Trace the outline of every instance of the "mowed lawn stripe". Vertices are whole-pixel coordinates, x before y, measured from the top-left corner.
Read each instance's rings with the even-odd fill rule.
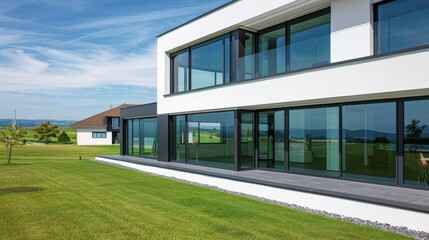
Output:
[[[59,145],[54,148],[47,146],[26,146],[17,153],[17,158],[12,160],[12,165],[0,164],[0,239],[130,239],[134,238],[155,239],[407,239],[407,237],[389,232],[298,211],[244,197],[229,194],[109,165],[76,158],[76,153],[88,156],[95,153],[97,148],[83,148],[74,146],[75,152],[68,144],[62,154],[71,154],[62,158]],[[113,149],[99,147],[100,154],[109,154]],[[37,160],[31,158],[33,148],[36,156],[45,155]],[[42,152],[44,147],[50,151]]]

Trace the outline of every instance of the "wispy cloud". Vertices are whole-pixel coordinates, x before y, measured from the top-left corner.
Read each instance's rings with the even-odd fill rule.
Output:
[[[154,1],[144,0],[139,1],[115,0],[98,1],[78,0],[68,1],[46,0],[16,0],[12,1],[0,1],[0,119],[12,108],[24,109],[25,114],[41,117],[52,116],[56,111],[59,119],[78,119],[89,115],[81,110],[84,106],[93,111],[106,109],[106,104],[135,103],[142,103],[155,100],[156,90],[156,35],[222,3],[227,0],[200,1],[196,0],[177,1],[171,0]],[[67,113],[60,109],[68,109]]]

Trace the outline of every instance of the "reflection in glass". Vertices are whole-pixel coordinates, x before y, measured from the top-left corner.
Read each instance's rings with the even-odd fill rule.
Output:
[[[258,160],[259,168],[264,168],[280,170],[284,170],[284,148],[285,144],[284,117],[284,111],[279,111],[259,112],[259,137],[258,141],[259,151]]]
[[[173,128],[174,136],[173,145],[175,150],[174,151],[173,160],[175,160],[181,162],[185,162],[185,147],[186,149],[185,142],[185,116],[176,116],[174,117],[173,118]]]
[[[188,162],[196,164],[216,167],[234,169],[234,112],[218,112],[216,113],[209,113],[188,115],[188,147],[189,151],[188,156],[189,157]]]
[[[229,61],[224,61],[229,58],[229,37],[227,37],[210,43],[200,47],[195,48],[191,50],[191,89],[195,89],[222,84],[229,81],[229,77],[224,79],[225,73],[230,73],[229,66],[230,66]]]
[[[429,108],[429,100],[419,100],[417,101],[408,101],[404,102],[404,184],[417,186],[428,187],[429,183]]]
[[[253,127],[254,127],[253,120],[253,113],[243,113],[242,112],[240,121],[241,135],[240,141],[241,153],[240,159],[241,163],[241,168],[244,169],[249,168],[253,168],[254,166],[254,148]]]
[[[290,70],[294,70],[311,67],[323,64],[328,64],[330,61],[330,12],[321,16],[306,20],[290,25],[290,44],[288,45],[289,61]]]
[[[139,120],[138,119],[134,119],[133,122],[133,155],[138,156],[140,155],[140,136]]]
[[[127,155],[133,155],[133,134],[132,121],[134,120],[126,120],[127,132]]]
[[[189,57],[189,53],[188,51],[184,51],[184,52],[178,54],[172,57],[173,59],[173,87],[174,92],[180,92],[189,90],[188,86],[189,76],[189,60],[188,62]]]
[[[279,73],[286,72],[286,61],[285,42],[286,44],[285,35],[285,28],[283,25],[278,28],[269,32],[263,33],[259,36],[259,76],[267,76]]]
[[[373,103],[375,104],[351,105],[343,107],[343,128],[342,132],[343,142],[343,158],[342,167],[344,177],[362,180],[378,181],[395,183],[396,169],[396,103]]]
[[[298,172],[322,174],[333,176],[338,176],[339,166],[339,111],[338,107],[332,107],[330,108],[320,108],[293,110],[289,110],[289,168],[291,171]]]
[[[253,33],[245,32],[244,35],[244,40],[242,40],[243,54],[243,56],[238,59],[239,80],[244,80],[251,79],[255,77],[255,58],[254,51],[255,37]]]
[[[377,39],[378,53],[384,53],[404,49],[425,45],[429,44],[429,1],[425,0],[397,0],[395,1],[387,1],[378,5],[375,5],[375,9],[378,19],[375,19],[375,27],[377,30]]]
[[[141,156],[145,157],[149,157],[156,158],[158,153],[157,143],[157,119],[155,118],[147,118],[143,119],[140,119],[141,132],[142,134],[140,141],[141,141]]]

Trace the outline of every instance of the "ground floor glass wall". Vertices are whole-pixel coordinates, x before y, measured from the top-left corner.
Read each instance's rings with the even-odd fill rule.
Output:
[[[250,169],[255,168],[318,175],[362,181],[427,188],[429,183],[429,99],[403,99],[357,103],[346,103],[337,105],[252,111],[247,110],[183,115],[173,117],[173,160],[201,165],[232,169]],[[234,139],[236,133],[239,139]]]
[[[330,107],[328,108],[298,109],[289,111],[289,169],[294,172],[312,173],[333,176],[339,176],[339,107]]]
[[[429,100],[417,100],[415,101],[405,101],[404,105],[404,181],[405,185],[428,187],[429,181],[429,113]]]
[[[258,122],[258,164],[259,168],[273,169],[280,170],[284,170],[285,150],[285,123],[284,110],[277,111],[260,112]]]
[[[128,155],[139,156],[143,157],[156,158],[158,154],[157,129],[157,118],[143,118],[141,119],[133,119],[125,120],[125,125],[127,130],[126,143],[126,147],[125,152]]]
[[[343,106],[342,124],[343,128],[343,139],[342,150],[343,154],[342,165],[342,172],[343,176],[349,178],[392,183],[396,183],[396,110],[396,105],[393,101],[388,103],[378,103]]]
[[[173,145],[175,149],[174,154],[174,160],[200,165],[210,166],[222,168],[234,169],[234,112],[230,111],[228,112],[205,113],[197,114],[192,114],[173,117],[174,135]]]

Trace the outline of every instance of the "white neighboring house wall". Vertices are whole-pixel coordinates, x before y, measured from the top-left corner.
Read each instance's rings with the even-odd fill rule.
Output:
[[[188,24],[178,28],[159,37],[157,43],[157,54],[158,114],[175,114],[204,111],[243,108],[256,109],[277,107],[302,106],[323,103],[335,103],[351,101],[370,100],[428,95],[429,88],[427,60],[429,56],[429,51],[425,49],[411,52],[335,65],[330,65],[317,69],[218,86],[214,88],[191,91],[184,94],[170,95],[170,53],[234,30],[241,26],[260,30],[280,22],[278,15],[282,16],[282,22],[331,6],[331,63],[371,56],[373,52],[372,0],[334,0],[330,1],[316,0],[276,1],[242,0],[226,6],[222,9],[209,14]]]
[[[112,145],[112,132],[107,131],[106,128],[76,128],[77,136],[77,145]],[[92,133],[95,132],[106,132],[106,138],[92,138]]]

